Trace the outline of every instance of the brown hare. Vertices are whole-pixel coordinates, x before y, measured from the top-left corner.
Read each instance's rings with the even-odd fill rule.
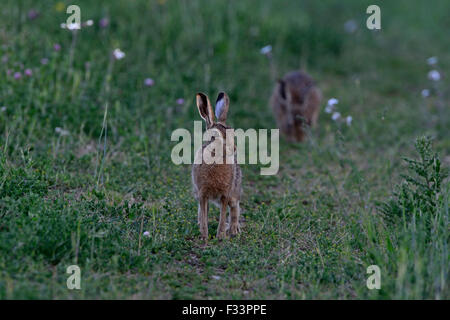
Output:
[[[271,98],[271,104],[278,128],[288,141],[295,142],[305,141],[306,133],[306,128],[315,126],[317,122],[319,111],[319,107],[321,99],[321,93],[310,76],[304,72],[300,71],[293,71],[286,74],[276,85]]]
[[[217,233],[217,239],[223,239],[226,235],[226,222],[227,208],[230,207],[230,221],[228,230],[230,235],[233,236],[240,232],[239,219],[240,209],[239,204],[241,192],[241,171],[240,167],[237,163],[237,158],[234,145],[234,135],[232,129],[225,124],[229,107],[229,97],[222,91],[218,96],[215,109],[215,117],[208,97],[202,93],[198,93],[196,96],[197,105],[200,115],[206,123],[206,128],[217,134],[208,142],[204,143],[202,147],[197,150],[194,163],[192,167],[192,177],[194,194],[199,203],[198,212],[198,221],[202,238],[206,241],[208,238],[208,212],[209,200],[213,201],[220,209],[220,218]],[[220,147],[223,147],[223,161],[214,163],[204,160],[209,156],[215,156],[214,152],[211,147],[217,142],[221,143]],[[227,133],[230,142],[227,145]]]

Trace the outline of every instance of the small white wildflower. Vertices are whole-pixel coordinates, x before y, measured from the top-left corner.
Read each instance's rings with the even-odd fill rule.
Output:
[[[118,60],[123,59],[125,57],[125,53],[118,48],[113,51],[114,58]]]
[[[93,20],[87,20],[85,23],[86,26],[92,26],[94,24]]]
[[[428,74],[428,78],[431,80],[435,81],[439,81],[441,77],[440,73],[436,70],[431,70]]]
[[[351,125],[353,118],[352,120],[352,116],[347,116],[346,119],[346,123],[349,127]]]
[[[81,29],[81,27],[79,23],[71,23],[67,25],[67,29],[72,30],[76,30]]]
[[[215,280],[219,280],[222,278],[220,276],[214,275],[211,277]]]
[[[150,78],[146,78],[144,81],[144,85],[148,87],[150,87],[154,85],[154,80]]]
[[[427,63],[430,65],[434,65],[438,62],[438,58],[434,56],[432,57],[431,57],[427,59]]]
[[[150,236],[150,232],[148,231],[146,231],[142,234],[146,237],[149,237]]]
[[[339,100],[335,98],[332,98],[328,100],[327,104],[333,106],[331,105],[335,105],[339,103]]]
[[[2,106],[0,109],[1,112],[5,112],[7,108],[5,107],[7,106]]]
[[[269,54],[272,50],[272,46],[271,45],[267,45],[260,49],[260,53],[264,55],[265,55]]]
[[[421,92],[422,97],[426,98],[427,97],[430,95],[430,90],[428,89],[423,89]]]
[[[338,112],[334,112],[332,115],[332,120],[334,121],[338,120],[341,116],[342,115]]]
[[[335,105],[327,105],[325,109],[326,114],[327,113],[331,113],[333,112],[335,107],[333,106]]]
[[[349,20],[344,24],[344,28],[347,33],[353,33],[357,30],[358,26],[355,20]]]
[[[328,113],[332,113],[335,109],[335,105],[339,103],[338,99],[334,98],[332,98],[328,100],[327,105],[325,109],[325,112]]]
[[[55,130],[55,132],[59,134],[61,136],[67,136],[69,135],[69,131],[63,129],[59,127],[56,127]]]

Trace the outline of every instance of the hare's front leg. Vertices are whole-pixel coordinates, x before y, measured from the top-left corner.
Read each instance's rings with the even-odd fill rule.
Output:
[[[199,220],[201,236],[205,241],[208,239],[208,199],[205,197],[201,197],[199,200]]]
[[[216,237],[220,240],[224,239],[226,235],[226,223],[227,205],[227,201],[224,197],[222,200],[221,198],[221,203],[220,216],[218,228]]]
[[[233,236],[237,235],[240,231],[239,220],[240,209],[239,205],[239,201],[235,201],[230,204],[230,214],[231,218],[230,227],[230,235]]]

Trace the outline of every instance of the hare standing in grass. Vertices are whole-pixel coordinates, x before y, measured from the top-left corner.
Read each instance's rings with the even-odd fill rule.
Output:
[[[293,71],[288,73],[281,79],[277,83],[271,98],[271,104],[278,127],[287,140],[293,142],[299,142],[304,140],[306,135],[306,128],[315,126],[317,122],[321,97],[321,93],[310,76],[301,71]]]
[[[192,167],[192,176],[194,195],[199,202],[198,213],[198,221],[202,238],[208,240],[208,212],[209,200],[211,200],[220,207],[220,216],[217,234],[217,239],[223,239],[226,234],[226,222],[227,208],[230,207],[230,221],[228,231],[231,236],[235,235],[240,231],[239,220],[240,209],[239,205],[241,190],[241,170],[237,162],[237,158],[234,145],[234,136],[230,127],[225,124],[229,107],[229,98],[225,93],[221,92],[218,96],[215,109],[216,122],[209,99],[204,93],[198,93],[196,97],[197,105],[200,115],[206,123],[206,128],[216,135],[208,142],[204,143],[202,147],[197,150],[194,163]],[[221,160],[214,163],[205,159],[214,157],[217,150],[222,150]],[[227,134],[230,135],[227,139]]]

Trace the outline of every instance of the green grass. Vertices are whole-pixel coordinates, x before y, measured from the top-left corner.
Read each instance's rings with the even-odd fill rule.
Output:
[[[146,299],[449,299],[449,275],[448,180],[442,185],[441,204],[433,214],[431,226],[419,217],[431,214],[417,209],[407,213],[414,218],[387,224],[377,203],[388,201],[407,169],[402,156],[417,158],[414,148],[415,137],[426,134],[434,137],[433,147],[440,155],[443,167],[449,167],[450,159],[448,71],[450,67],[448,1],[380,1],[383,30],[375,32],[365,29],[367,1],[113,1],[76,1],[81,8],[82,22],[92,18],[96,24],[79,31],[75,42],[70,31],[59,28],[69,15],[55,9],[56,1],[8,1],[2,4],[0,30],[0,57],[7,57],[0,64],[0,114],[0,299],[66,299],[97,298]],[[193,131],[193,120],[200,120],[194,101],[196,91],[206,92],[214,99],[220,89],[228,93],[231,100],[229,122],[235,128],[274,128],[275,123],[268,105],[272,87],[268,62],[258,49],[270,43],[279,74],[298,68],[306,69],[317,81],[325,96],[318,126],[307,144],[280,143],[280,172],[275,176],[259,176],[259,166],[243,165],[242,234],[236,238],[219,242],[214,239],[219,213],[216,207],[210,211],[209,230],[212,240],[204,247],[197,224],[197,204],[191,192],[190,165],[175,166],[171,161],[171,131],[181,127]],[[353,116],[352,126],[334,122],[324,110],[327,98],[338,97],[340,113]],[[381,268],[381,290],[366,289],[366,267],[375,264]],[[66,268],[74,263],[81,267],[81,290],[68,290]],[[434,84],[427,79],[427,57],[438,56],[442,80]],[[125,59],[111,62],[111,52],[120,47],[126,54]],[[359,25],[355,33],[346,33],[343,26],[351,18]],[[41,13],[37,19],[29,20],[26,13],[33,8]],[[99,28],[98,19],[109,16],[109,27]],[[426,100],[420,93],[423,88],[434,89]],[[143,86],[146,77],[154,78],[154,87]],[[22,78],[17,80],[7,71],[22,71]],[[23,75],[25,68],[33,68],[32,77]],[[54,131],[58,127],[69,132],[66,136]],[[60,52],[53,49],[54,43],[62,44]],[[48,65],[40,64],[41,58],[48,58]],[[176,104],[178,98],[186,99],[183,105]]]

